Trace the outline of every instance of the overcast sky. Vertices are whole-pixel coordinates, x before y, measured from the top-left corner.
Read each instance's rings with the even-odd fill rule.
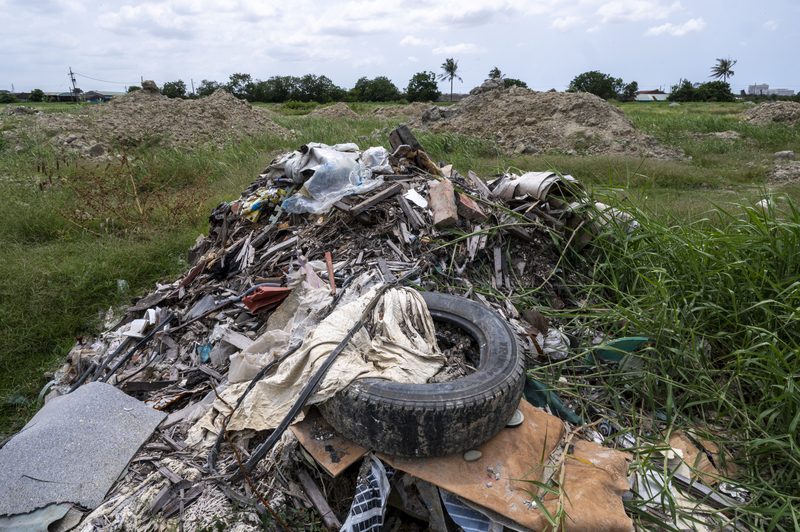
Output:
[[[197,84],[204,79],[226,82],[231,73],[242,72],[262,81],[274,75],[326,75],[338,86],[350,89],[360,77],[387,76],[402,90],[417,71],[440,71],[445,58],[456,58],[463,83],[455,81],[454,92],[465,92],[482,82],[496,65],[506,76],[523,80],[534,90],[565,89],[573,77],[591,69],[639,83],[640,89],[665,89],[686,77],[695,83],[707,81],[717,58],[737,59],[731,84],[735,93],[753,83],[768,83],[770,87],[800,90],[798,38],[800,34],[800,0],[745,1],[741,0],[479,0],[345,1],[169,0],[157,3],[126,0],[0,0],[0,89],[62,91],[70,89],[69,66],[77,73],[77,86],[86,91],[93,89],[119,91],[144,79],[154,79],[158,85],[179,79]],[[441,82],[440,89],[449,92],[449,85]]]

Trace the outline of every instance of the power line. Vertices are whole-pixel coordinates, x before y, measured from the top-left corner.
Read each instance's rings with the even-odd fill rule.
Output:
[[[134,85],[139,82],[123,82],[111,81],[103,80],[91,77],[75,72],[73,72],[73,74],[79,76],[92,80],[106,83],[117,84],[130,85]]]

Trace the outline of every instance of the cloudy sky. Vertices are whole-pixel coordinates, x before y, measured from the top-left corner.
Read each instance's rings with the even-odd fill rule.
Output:
[[[578,73],[594,70],[639,83],[640,89],[668,89],[682,78],[706,82],[717,57],[737,59],[731,84],[735,93],[753,83],[768,83],[771,88],[789,88],[799,91],[798,42],[800,35],[800,1],[680,0],[438,0],[384,1],[168,0],[156,3],[131,0],[0,0],[0,42],[3,52],[0,61],[0,89],[60,91],[69,89],[69,67],[76,73],[77,86],[83,89],[120,90],[143,79],[154,79],[158,85],[179,79],[197,84],[203,79],[225,82],[231,73],[242,72],[263,80],[275,75],[326,75],[337,85],[350,89],[360,77],[388,76],[402,90],[417,71],[440,71],[445,58],[456,58],[463,83],[455,81],[455,92],[465,92],[482,82],[493,67],[537,90],[563,90]],[[439,87],[446,92],[450,88],[444,81]]]

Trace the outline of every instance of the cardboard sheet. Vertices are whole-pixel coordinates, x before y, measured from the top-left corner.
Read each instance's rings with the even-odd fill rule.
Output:
[[[540,481],[543,474],[541,463],[544,450],[545,461],[564,436],[564,426],[558,418],[549,415],[522,400],[519,407],[525,418],[523,424],[515,428],[505,428],[494,438],[476,449],[484,453],[478,461],[466,462],[461,454],[438,458],[414,459],[379,456],[395,468],[432,483],[478,505],[489,509],[533,530],[544,530],[548,523],[540,509],[531,509],[524,503],[532,499],[525,490],[534,491],[535,486],[523,479]],[[630,532],[632,523],[625,513],[621,497],[629,488],[626,478],[628,466],[628,455],[574,438],[574,456],[580,459],[567,458],[564,487],[569,499],[566,510],[568,517],[566,527],[567,531]],[[557,503],[555,494],[545,497],[545,505],[551,513],[555,512]],[[490,471],[489,466],[498,473],[499,479]]]
[[[356,445],[336,432],[321,415],[315,407],[311,407],[303,420],[290,427],[300,443],[317,462],[333,477],[337,476],[351,465],[360,460],[368,451]]]

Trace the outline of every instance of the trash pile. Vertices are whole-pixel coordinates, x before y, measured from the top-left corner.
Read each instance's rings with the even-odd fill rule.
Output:
[[[451,107],[432,107],[408,125],[424,130],[476,136],[495,141],[507,151],[525,154],[538,154],[556,150],[572,155],[587,154],[610,154],[642,156],[658,159],[679,159],[685,155],[680,148],[662,146],[652,137],[639,132],[619,108],[590,93],[537,92],[517,86],[475,92]]]
[[[107,315],[108,327],[101,336],[74,347],[65,365],[42,392],[47,404],[21,432],[0,445],[0,525],[83,531],[201,529],[230,525],[232,530],[298,530],[312,525],[333,530],[543,530],[560,522],[566,530],[629,531],[633,525],[622,504],[633,483],[650,490],[653,507],[661,508],[655,493],[681,478],[709,512],[736,503],[711,493],[684,464],[701,456],[691,435],[656,450],[670,471],[659,475],[643,468],[629,475],[636,440],[629,433],[616,436],[605,416],[590,422],[557,396],[552,386],[533,379],[525,368],[568,358],[583,340],[564,333],[534,308],[519,312],[513,303],[534,289],[557,308],[582,306],[572,293],[583,273],[562,270],[564,254],[583,251],[611,223],[635,232],[637,222],[618,210],[592,202],[576,179],[551,172],[464,177],[448,165],[434,163],[408,129],[402,125],[389,134],[391,149],[311,143],[276,158],[236,201],[220,204],[210,214],[210,230],[188,251],[189,272],[139,298],[120,316]],[[588,365],[619,362],[648,338],[606,339],[593,349]],[[704,470],[717,481],[719,455]]]
[[[20,124],[19,131],[5,131],[6,138],[12,143],[20,133],[44,132],[52,143],[60,149],[88,157],[102,155],[123,143],[127,146],[135,146],[145,143],[161,144],[165,146],[186,146],[197,147],[209,144],[222,148],[232,137],[241,138],[266,132],[287,137],[291,136],[289,131],[270,120],[270,112],[251,105],[222,90],[217,91],[209,97],[197,100],[169,98],[156,92],[141,90],[112,98],[107,104],[90,106],[84,114],[56,113],[39,114],[28,124]],[[89,153],[89,149],[96,146],[93,153]]]
[[[741,112],[746,120],[758,125],[763,126],[773,122],[780,122],[792,125],[800,124],[800,103],[785,101],[777,101],[773,102],[765,102]]]

